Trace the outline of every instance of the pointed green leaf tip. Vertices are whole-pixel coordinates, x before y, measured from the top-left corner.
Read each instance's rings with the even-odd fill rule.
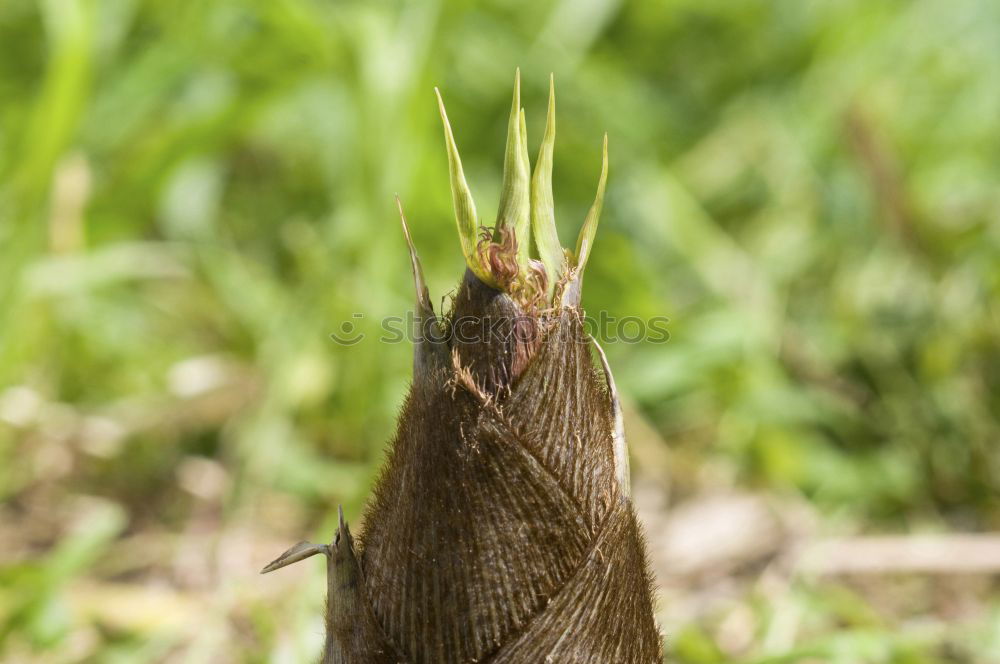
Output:
[[[496,281],[488,269],[481,260],[477,249],[479,226],[474,200],[465,178],[460,156],[453,135],[440,91],[435,87],[441,117],[443,124],[448,157],[451,186],[459,237],[467,266],[479,279],[490,286],[497,287]]]
[[[552,295],[556,284],[561,277],[564,269],[564,253],[559,241],[555,222],[552,183],[553,154],[555,135],[555,105],[554,76],[550,74],[550,87],[546,125],[534,171],[531,184],[531,219],[532,231],[537,249],[548,278],[548,296]]]
[[[521,270],[526,270],[529,254],[530,232],[529,228],[530,220],[529,165],[525,124],[520,102],[520,73],[518,68],[515,74],[514,90],[508,129],[500,203],[496,223],[497,234],[494,239],[499,240],[499,232],[506,227],[512,229],[517,243],[517,262]]]
[[[528,155],[525,112],[520,103],[520,73],[518,69],[515,74],[513,99],[509,116],[502,187],[493,242],[499,243],[512,234],[517,246],[517,275],[493,275],[491,265],[499,247],[483,247],[474,203],[463,173],[461,162],[439,90],[435,88],[443,123],[448,154],[452,190],[460,239],[468,267],[484,283],[498,289],[532,293],[531,289],[525,291],[523,285],[530,282],[529,271],[538,269],[538,261],[530,260],[532,236],[544,272],[548,298],[550,303],[557,287],[569,273],[573,278],[563,286],[561,301],[568,306],[578,305],[583,274],[592,246],[603,205],[608,169],[607,134],[603,140],[602,168],[595,200],[588,213],[578,238],[575,254],[561,247],[555,223],[552,189],[552,175],[555,132],[555,106],[554,77],[550,75],[549,97],[546,125],[533,173]],[[497,268],[507,273],[508,267]]]
[[[519,130],[521,141],[520,155],[522,160],[522,168],[524,173],[530,178],[531,171],[528,150],[526,120],[525,109],[522,107],[519,112]],[[526,234],[528,227],[526,221]],[[530,190],[528,199],[530,200]]]
[[[421,263],[414,244],[412,240],[400,198],[397,194],[395,198],[399,213],[402,227],[410,258],[413,278],[416,294],[416,303],[421,316],[434,316],[433,309],[430,301],[429,292],[424,276]]]
[[[582,275],[589,257],[603,205],[608,169],[607,133],[603,139],[602,159],[602,168],[595,200],[588,213],[578,238],[576,253],[576,265],[579,276],[582,280]]]

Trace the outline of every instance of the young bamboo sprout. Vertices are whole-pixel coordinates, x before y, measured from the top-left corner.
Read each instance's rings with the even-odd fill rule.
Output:
[[[554,87],[551,82],[547,121],[534,173],[530,169],[518,73],[510,115],[500,207],[494,228],[481,228],[441,96],[438,92],[460,244],[468,267],[449,314],[435,319],[406,221],[402,221],[413,269],[419,317],[427,322],[417,336],[413,382],[401,413],[389,456],[365,513],[365,530],[356,547],[343,517],[333,544],[320,546],[300,542],[263,571],[269,571],[321,552],[328,560],[327,639],[323,662],[435,664],[532,664],[570,662],[649,664],[661,661],[661,642],[653,617],[652,589],[641,532],[628,494],[628,462],[617,392],[605,354],[585,332],[580,301],[582,280],[600,216],[608,170],[606,137],[596,199],[585,220],[574,253],[561,248],[556,232],[551,183],[555,119]],[[596,367],[590,346],[596,348],[602,371]],[[529,254],[533,236],[538,258]]]

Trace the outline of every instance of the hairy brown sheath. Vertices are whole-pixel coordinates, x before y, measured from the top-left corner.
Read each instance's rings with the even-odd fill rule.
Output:
[[[652,588],[640,529],[629,498],[619,411],[611,377],[595,368],[579,305],[582,275],[600,210],[606,162],[597,201],[586,221],[576,254],[553,250],[554,222],[551,218],[551,142],[554,138],[554,104],[550,96],[549,122],[529,194],[523,114],[516,89],[505,168],[504,189],[496,230],[463,241],[468,268],[448,317],[435,319],[418,262],[411,244],[418,307],[425,321],[417,343],[413,382],[400,415],[389,457],[366,512],[364,533],[356,547],[344,522],[329,546],[297,545],[264,571],[322,552],[328,559],[327,641],[323,661],[354,664],[577,663],[650,664],[661,660],[661,642],[653,619]],[[467,231],[470,200],[443,107],[460,235]],[[529,215],[542,261],[527,255]]]

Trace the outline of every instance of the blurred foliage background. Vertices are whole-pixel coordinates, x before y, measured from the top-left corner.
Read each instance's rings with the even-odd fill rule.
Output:
[[[446,297],[462,273],[433,86],[440,85],[481,213],[488,223],[497,200],[512,73],[521,66],[532,156],[541,136],[549,71],[555,72],[558,102],[555,191],[562,242],[570,246],[594,194],[602,132],[610,135],[610,190],[587,278],[588,311],[671,318],[669,344],[606,344],[627,408],[636,492],[662,591],[660,620],[672,662],[1000,662],[1000,604],[996,572],[962,570],[966,552],[957,545],[922,572],[892,569],[915,537],[1000,531],[1000,5],[992,0],[571,0],[397,3],[374,0],[5,0],[0,6],[0,653],[3,662],[312,662],[321,645],[322,565],[305,563],[264,578],[258,568],[299,538],[328,539],[339,502],[356,523],[409,378],[411,348],[376,342],[382,319],[412,309],[409,265],[392,196],[401,195],[435,298]],[[802,572],[793,553],[813,541],[859,541],[890,534],[887,569],[876,573]],[[369,337],[352,347],[335,345],[328,336],[348,321]]]

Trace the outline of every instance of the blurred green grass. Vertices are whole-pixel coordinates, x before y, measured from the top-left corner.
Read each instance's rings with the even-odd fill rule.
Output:
[[[990,0],[557,2],[433,2],[8,0],[0,6],[0,535],[0,658],[10,662],[303,661],[319,651],[319,569],[289,572],[284,585],[248,575],[302,535],[327,537],[338,501],[356,518],[381,459],[410,371],[410,346],[375,343],[381,320],[412,308],[408,263],[392,196],[403,200],[434,297],[446,297],[461,273],[433,86],[441,87],[479,208],[487,216],[496,202],[512,70],[522,67],[531,152],[538,148],[549,71],[555,72],[558,100],[555,194],[562,243],[570,245],[594,193],[602,132],[609,132],[612,176],[584,300],[589,312],[671,318],[669,344],[612,344],[606,351],[648,441],[635,471],[669,488],[672,504],[723,487],[803,500],[836,532],[1000,531],[1000,94],[1000,5]],[[760,633],[735,656],[704,616],[665,626],[672,661],[985,662],[1000,660],[1000,604],[986,596],[966,622],[936,612],[868,618],[867,594],[845,603],[841,589],[806,583],[765,601],[751,592],[741,601]],[[783,652],[767,646],[783,607],[809,617]],[[369,338],[353,347],[336,346],[327,336],[352,319]]]

